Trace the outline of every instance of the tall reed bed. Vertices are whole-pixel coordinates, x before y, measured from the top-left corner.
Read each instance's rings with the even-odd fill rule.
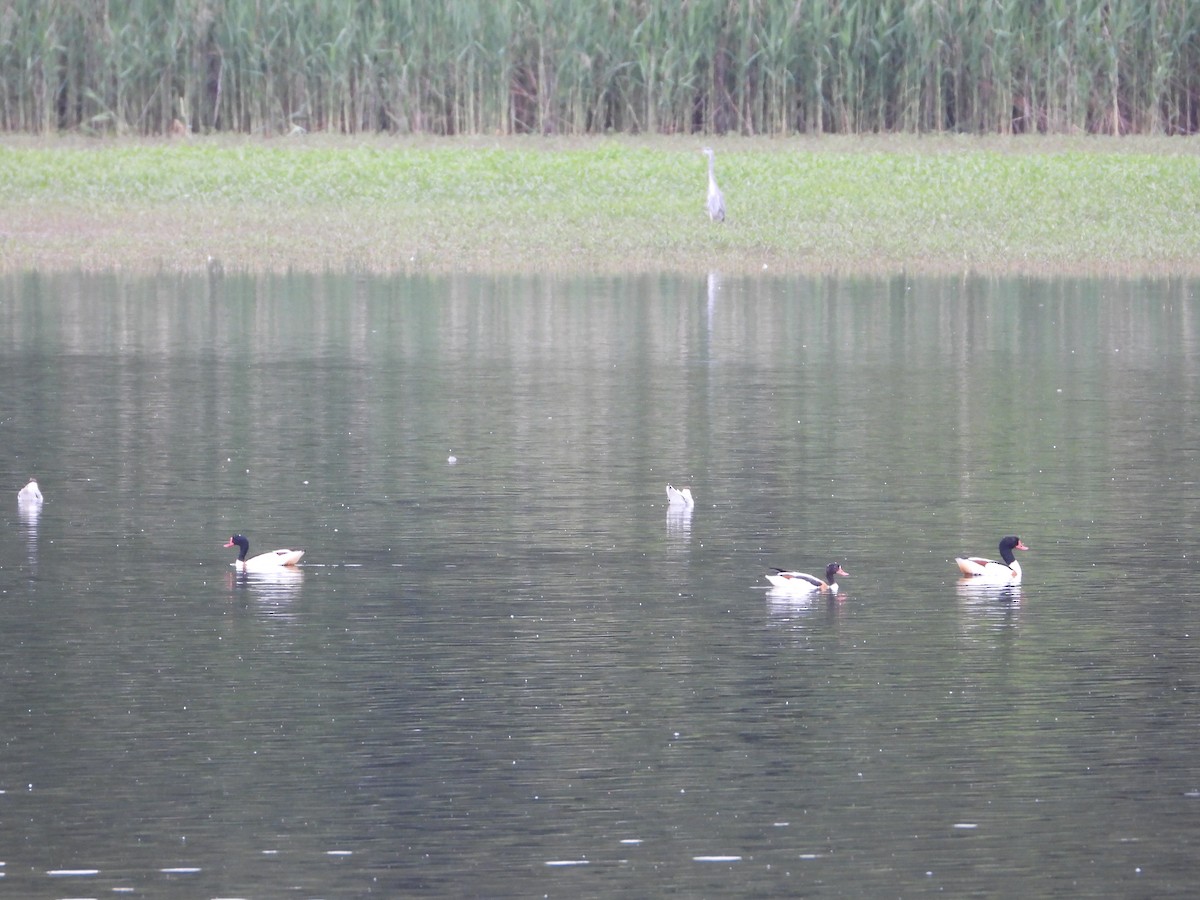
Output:
[[[1200,3],[1189,0],[510,0],[0,0],[0,129],[11,131],[97,130],[153,134],[175,129],[268,133],[292,130],[461,134],[648,132],[773,134],[877,131],[999,133],[1017,132],[1192,133],[1200,129]]]

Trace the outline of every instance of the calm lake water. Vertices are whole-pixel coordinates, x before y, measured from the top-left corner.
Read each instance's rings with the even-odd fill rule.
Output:
[[[1200,284],[1176,281],[633,279],[135,278],[21,276],[0,280],[0,522],[0,889],[21,897],[680,896],[1192,896],[1200,874],[1200,610],[1196,558],[1200,550]],[[960,586],[953,556],[991,554],[1007,533],[1023,537],[1024,586],[1005,595]],[[768,566],[821,570],[834,559],[851,573],[836,601],[781,598],[765,590]],[[289,577],[235,577],[224,542],[236,531],[250,537],[251,551],[303,547],[304,567]],[[698,502],[689,515],[667,509],[665,483],[691,484]],[[37,515],[18,509],[15,492],[34,473],[46,498]]]

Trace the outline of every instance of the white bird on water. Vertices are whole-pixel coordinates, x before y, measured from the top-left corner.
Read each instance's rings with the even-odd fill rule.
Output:
[[[666,484],[666,489],[669,505],[673,507],[683,507],[692,508],[694,504],[693,496],[689,487],[685,487],[681,489],[677,489],[670,484]]]
[[[43,501],[43,496],[40,491],[35,478],[31,477],[29,482],[18,493],[18,503],[23,505],[34,504],[41,504]]]
[[[839,575],[845,576],[849,574],[836,562],[832,562],[825,569],[826,577],[824,581],[819,578],[807,573],[776,568],[765,576],[775,589],[793,593],[806,594],[814,592],[828,592],[836,594],[839,588],[836,579]]]
[[[710,147],[704,147],[702,151],[708,158],[708,189],[706,207],[711,220],[718,222],[723,222],[725,218],[725,208],[723,196],[716,182],[714,171],[714,150]]]
[[[237,546],[241,550],[233,565],[237,572],[250,573],[278,572],[283,567],[295,567],[304,555],[304,550],[279,549],[265,553],[246,559],[249,547],[248,539],[242,535],[233,535],[224,546],[227,548]]]

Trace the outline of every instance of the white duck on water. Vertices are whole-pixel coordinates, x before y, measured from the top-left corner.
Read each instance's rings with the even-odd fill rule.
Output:
[[[669,505],[673,507],[683,507],[692,508],[694,505],[694,500],[689,486],[677,489],[669,483],[665,486]]]
[[[31,477],[29,482],[18,493],[18,503],[23,505],[40,504],[43,502],[43,498],[35,478]]]
[[[794,593],[828,592],[835,593],[840,589],[836,580],[837,576],[848,576],[848,572],[844,571],[839,562],[832,562],[825,568],[825,580],[804,572],[790,571],[776,568],[765,576],[774,588]]]
[[[253,573],[276,571],[284,567],[294,567],[304,555],[304,550],[278,549],[246,559],[250,543],[245,536],[235,533],[225,545],[226,549],[237,545],[241,550],[233,565],[238,572]]]
[[[955,561],[961,573],[973,580],[994,584],[1021,585],[1022,573],[1020,563],[1015,560],[1014,550],[1029,550],[1018,536],[1005,536],[999,543],[999,551],[1002,561],[996,561],[982,557],[955,558]]]

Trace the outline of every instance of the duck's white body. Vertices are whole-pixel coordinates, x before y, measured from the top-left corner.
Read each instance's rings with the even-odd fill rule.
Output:
[[[671,484],[667,484],[666,489],[669,505],[686,507],[690,508],[694,506],[694,500],[690,488],[686,487],[679,489],[674,488]]]
[[[279,549],[265,553],[246,559],[249,545],[248,539],[240,535],[235,535],[223,546],[227,547],[237,546],[241,549],[239,557],[233,564],[237,572],[254,573],[269,572],[278,570],[284,567],[296,566],[304,555],[304,550]]]
[[[849,575],[841,567],[839,563],[834,562],[829,564],[826,569],[826,581],[807,573],[777,569],[765,576],[774,588],[796,594],[806,594],[816,592],[836,593],[839,589],[836,579],[838,575]]]
[[[1015,561],[1010,565],[980,557],[955,558],[962,574],[971,578],[990,582],[1019,584],[1023,575],[1019,562]]]
[[[1014,550],[1028,550],[1017,536],[1007,536],[1000,541],[999,547],[1001,562],[982,557],[974,557],[956,558],[955,561],[961,573],[972,580],[989,584],[1017,586],[1021,584],[1022,574],[1020,563],[1015,560]]]
[[[236,560],[234,565],[238,572],[254,573],[271,571],[287,567],[295,567],[304,555],[304,551],[285,549],[278,549],[273,551],[257,555],[246,560]]]
[[[28,484],[23,487],[18,493],[18,500],[19,504],[41,504],[43,501],[43,497],[37,484],[36,480],[31,478]]]

